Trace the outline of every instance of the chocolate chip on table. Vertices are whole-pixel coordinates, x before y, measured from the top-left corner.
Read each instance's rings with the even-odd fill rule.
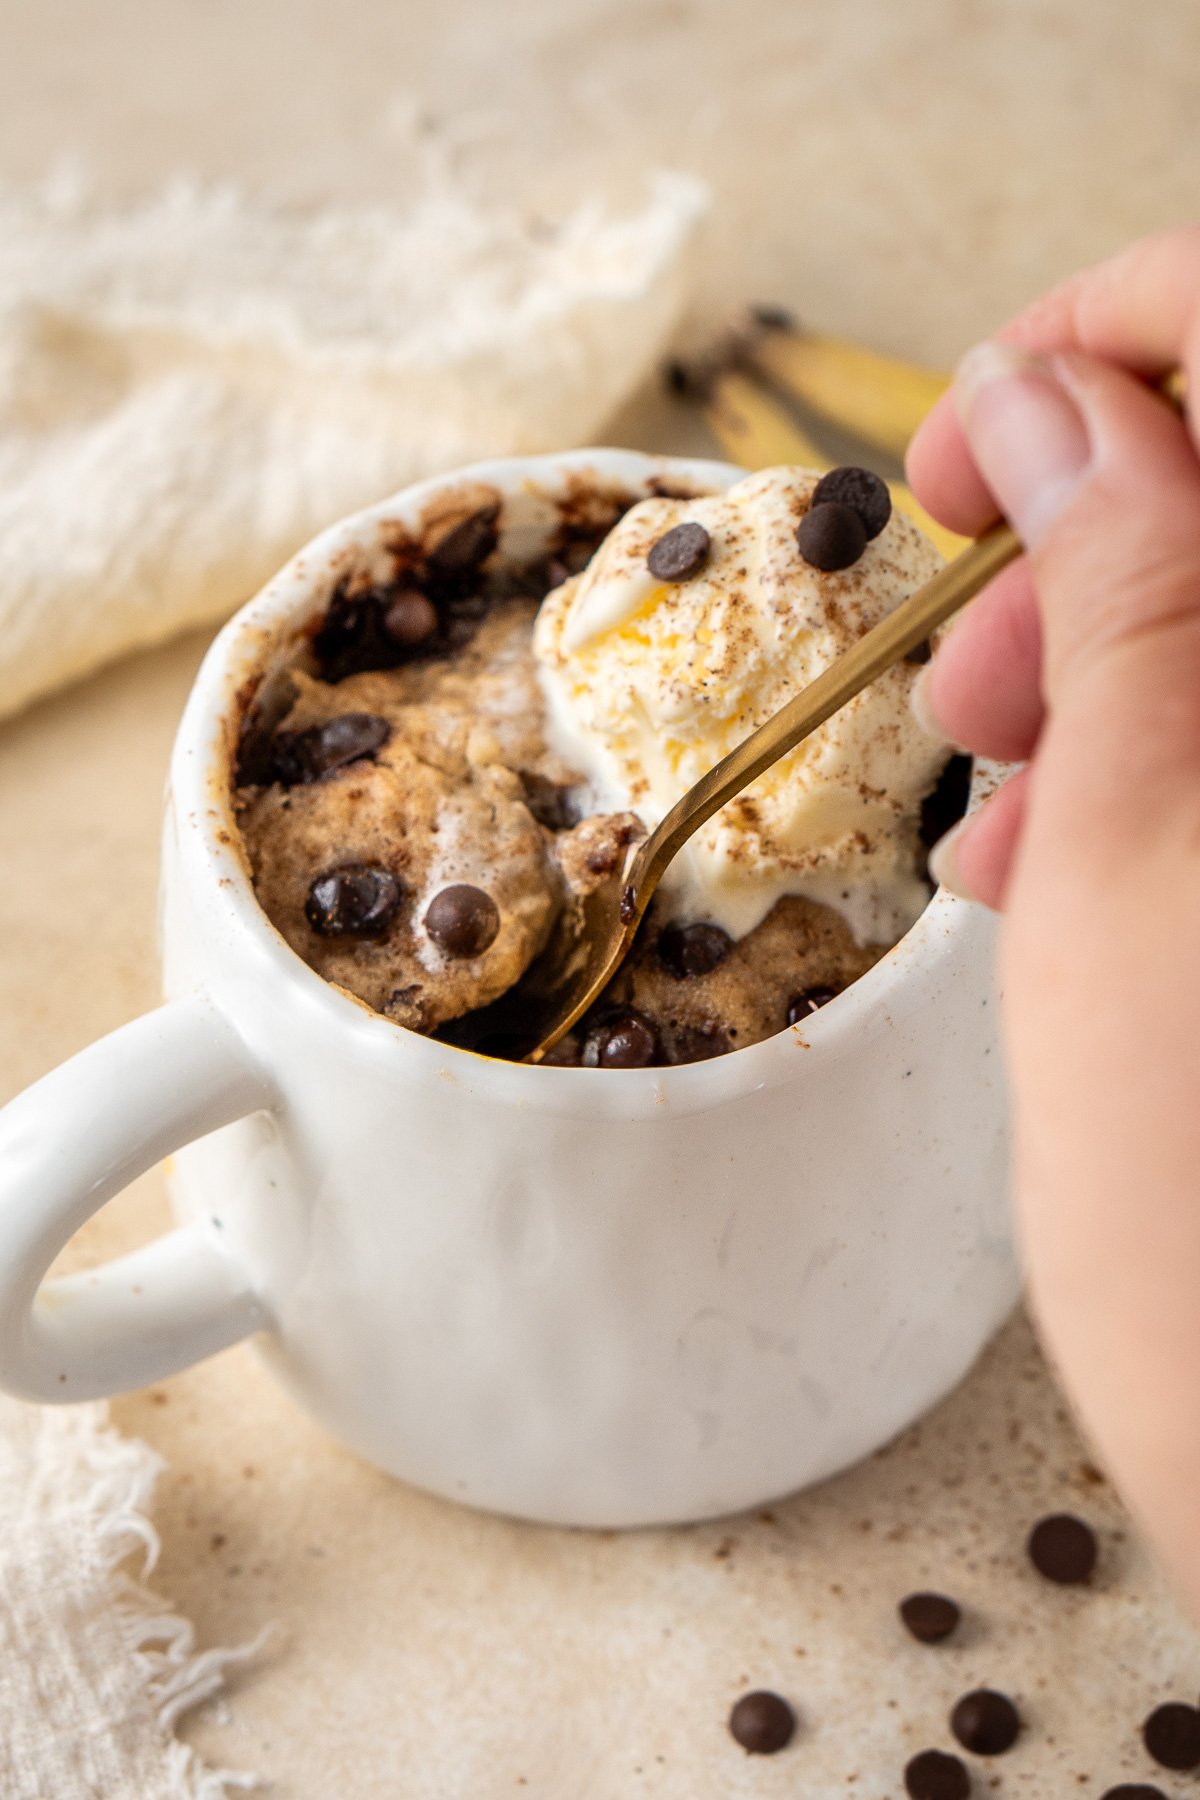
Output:
[[[647,568],[659,581],[682,582],[697,574],[707,562],[711,546],[710,536],[703,526],[693,521],[687,521],[671,529],[655,542],[647,556]]]
[[[285,786],[311,783],[337,770],[374,753],[387,742],[391,734],[390,722],[378,716],[366,713],[347,713],[298,733],[278,732],[271,749],[271,777]]]
[[[584,1045],[582,1061],[584,1067],[611,1069],[635,1069],[651,1066],[658,1052],[657,1036],[649,1020],[632,1008],[623,1008],[615,1012],[602,1016],[590,1029]]]
[[[914,1756],[905,1767],[904,1776],[905,1789],[911,1800],[966,1800],[970,1790],[970,1780],[966,1767],[958,1757],[930,1748]]]
[[[395,876],[384,868],[370,864],[357,864],[330,871],[317,877],[311,884],[304,911],[309,923],[319,935],[327,937],[350,936],[368,937],[381,935],[396,914],[402,895],[401,885]]]
[[[466,884],[454,884],[443,889],[432,899],[424,915],[425,930],[436,945],[448,955],[458,958],[470,958],[483,953],[496,938],[500,925],[500,913],[492,897],[479,888]]]
[[[902,1621],[909,1633],[920,1642],[930,1644],[942,1642],[955,1630],[961,1618],[960,1608],[953,1600],[934,1592],[919,1592],[907,1596],[900,1604],[898,1609]]]
[[[1143,1742],[1149,1755],[1163,1767],[1179,1771],[1190,1770],[1200,1765],[1200,1709],[1180,1702],[1170,1702],[1155,1708],[1142,1725]]]
[[[1101,1800],[1168,1800],[1160,1789],[1152,1785],[1141,1783],[1123,1783],[1109,1789],[1101,1796]]]
[[[1095,1567],[1097,1552],[1096,1535],[1086,1523],[1069,1514],[1058,1514],[1045,1517],[1033,1528],[1028,1541],[1028,1554],[1038,1572],[1046,1578],[1059,1584],[1072,1585],[1086,1582]]]
[[[975,1754],[989,1756],[1004,1754],[1015,1743],[1020,1731],[1020,1720],[1016,1708],[1007,1696],[994,1690],[979,1689],[965,1695],[955,1704],[950,1717],[950,1725],[954,1735],[964,1747]]]
[[[732,946],[732,937],[718,926],[704,921],[686,925],[668,924],[660,933],[655,946],[658,957],[670,974],[679,979],[709,974],[722,962]]]
[[[436,633],[438,626],[438,612],[426,595],[415,589],[402,589],[383,611],[383,626],[389,638],[402,647],[414,647],[429,640]]]
[[[804,990],[789,1001],[787,1012],[787,1025],[793,1026],[801,1023],[813,1013],[837,997],[838,990],[817,985]]]
[[[729,1730],[736,1742],[749,1754],[774,1754],[786,1747],[793,1737],[796,1724],[795,1714],[787,1701],[773,1692],[761,1690],[743,1695],[733,1707],[729,1720]]]
[[[830,470],[818,483],[811,497],[810,507],[828,503],[836,503],[849,507],[858,514],[868,540],[875,538],[883,531],[891,516],[892,502],[887,484],[876,474],[862,467],[846,465]]]
[[[855,510],[838,502],[823,502],[811,506],[800,522],[796,535],[798,547],[805,561],[822,572],[834,572],[851,566],[862,556],[868,538],[860,518]]]

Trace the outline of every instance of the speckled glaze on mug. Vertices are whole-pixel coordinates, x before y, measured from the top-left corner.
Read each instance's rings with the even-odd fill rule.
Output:
[[[284,1386],[335,1436],[386,1470],[444,1496],[537,1520],[602,1527],[700,1519],[763,1502],[829,1475],[886,1442],[956,1383],[1017,1298],[1018,1284],[1006,1202],[1006,1114],[992,977],[993,917],[940,891],[904,940],[826,1008],[768,1041],[702,1064],[621,1072],[507,1065],[409,1033],[323,981],[292,952],[256,904],[232,817],[230,752],[248,681],[284,660],[300,628],[327,604],[334,570],[375,558],[398,520],[414,527],[432,501],[464,481],[492,486],[503,498],[501,558],[530,561],[558,518],[555,500],[592,481],[642,494],[665,482],[719,490],[743,473],[725,465],[592,451],[488,463],[425,483],[331,528],[300,553],[219,635],[200,670],[173,751],[164,843],[163,942],[167,1004],[71,1060],[0,1113],[0,1385],[32,1399],[69,1402],[152,1382],[251,1333]],[[178,1230],[101,1270],[38,1285],[68,1235],[134,1176],[171,1151]]]

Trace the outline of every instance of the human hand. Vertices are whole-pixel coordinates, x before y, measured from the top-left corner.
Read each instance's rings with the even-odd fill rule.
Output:
[[[1047,1345],[1102,1456],[1200,1615],[1200,1546],[1194,1520],[1200,1485],[1200,683],[1200,457],[1190,428],[1148,384],[1182,363],[1192,394],[1200,394],[1200,227],[1154,236],[1061,286],[965,359],[954,392],[932,412],[909,449],[909,481],[925,506],[953,530],[975,535],[1002,510],[1028,550],[969,608],[924,673],[917,704],[964,748],[1028,765],[935,852],[934,871],[951,889],[1004,910],[1000,970],[1014,1113],[1014,1194],[1033,1307]]]

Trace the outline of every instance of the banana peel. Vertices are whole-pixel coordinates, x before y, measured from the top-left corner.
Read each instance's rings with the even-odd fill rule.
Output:
[[[818,415],[901,461],[913,432],[950,384],[949,374],[881,354],[844,338],[784,322],[781,316],[766,310],[751,317],[740,333],[744,356],[752,368]]]
[[[794,420],[789,411],[757,382],[737,370],[728,369],[713,378],[703,401],[708,425],[731,460],[748,469],[790,465],[828,471],[832,462]],[[893,504],[928,536],[948,561],[958,554],[969,540],[947,530],[929,515],[904,483],[888,482]]]

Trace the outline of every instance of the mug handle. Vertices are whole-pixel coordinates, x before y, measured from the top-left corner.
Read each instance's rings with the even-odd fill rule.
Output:
[[[209,1221],[188,1223],[114,1262],[41,1285],[48,1266],[74,1232],[129,1182],[183,1144],[255,1111],[278,1104],[274,1089],[235,1030],[207,997],[199,994],[169,1003],[85,1049],[13,1100],[0,1114],[0,1387],[20,1398],[44,1403],[94,1399],[153,1383],[271,1323],[250,1275],[224,1246]]]

